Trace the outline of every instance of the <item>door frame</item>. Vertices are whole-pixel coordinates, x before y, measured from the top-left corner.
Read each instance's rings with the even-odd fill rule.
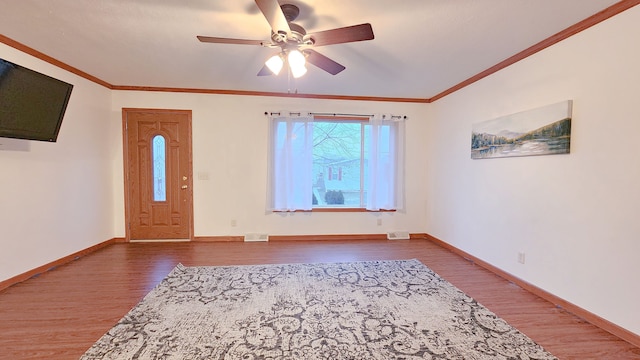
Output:
[[[161,113],[171,113],[188,114],[188,177],[189,195],[190,199],[188,208],[189,220],[188,228],[189,232],[189,241],[193,241],[194,237],[193,184],[193,157],[192,134],[192,110],[168,109],[146,108],[122,108],[122,125],[123,145],[124,199],[125,242],[131,242],[130,218],[131,214],[131,210],[129,164],[129,153],[127,123],[127,112],[142,111]],[[156,239],[157,242],[168,241],[161,239]]]

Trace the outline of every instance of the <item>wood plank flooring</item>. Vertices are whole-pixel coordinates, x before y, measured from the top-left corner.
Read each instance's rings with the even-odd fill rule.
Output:
[[[155,286],[178,262],[187,266],[319,262],[407,259],[416,258],[487,307],[561,359],[640,359],[640,349],[604,331],[433,243],[427,240],[394,241],[378,240],[359,240],[355,241],[275,241],[267,243],[218,242],[214,243],[145,243],[115,244],[6,289],[0,293],[0,359],[77,359]]]

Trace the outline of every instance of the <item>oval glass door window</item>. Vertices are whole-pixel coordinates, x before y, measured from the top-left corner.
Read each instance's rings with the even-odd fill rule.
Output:
[[[152,153],[153,175],[153,197],[154,201],[166,201],[166,153],[165,138],[161,135],[156,135],[152,141]]]

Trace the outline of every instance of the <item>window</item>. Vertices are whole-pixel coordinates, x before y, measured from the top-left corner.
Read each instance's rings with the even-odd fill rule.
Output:
[[[366,170],[366,160],[364,142],[368,120],[359,121],[338,119],[315,119],[313,130],[313,172],[315,180],[313,186],[313,208],[328,207],[364,208],[366,204],[366,192],[364,187]]]
[[[334,167],[328,167],[328,173],[327,180],[333,180],[342,181],[342,166],[336,168]]]
[[[397,210],[403,207],[403,121],[396,118],[392,120],[377,118],[297,115],[292,116],[279,116],[271,118],[271,144],[269,164],[269,183],[268,206],[271,210],[280,211],[310,210],[324,208],[348,208],[374,210]]]
[[[153,201],[166,201],[166,157],[165,138],[160,135],[156,135],[152,141],[152,153],[153,175]]]

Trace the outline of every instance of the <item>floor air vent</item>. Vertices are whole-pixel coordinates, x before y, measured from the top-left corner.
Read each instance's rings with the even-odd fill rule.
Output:
[[[396,231],[394,232],[388,232],[387,235],[387,239],[390,240],[409,240],[410,238],[409,232],[407,231]]]
[[[265,242],[269,241],[269,237],[268,234],[252,233],[246,233],[244,237],[244,241],[247,242]]]

